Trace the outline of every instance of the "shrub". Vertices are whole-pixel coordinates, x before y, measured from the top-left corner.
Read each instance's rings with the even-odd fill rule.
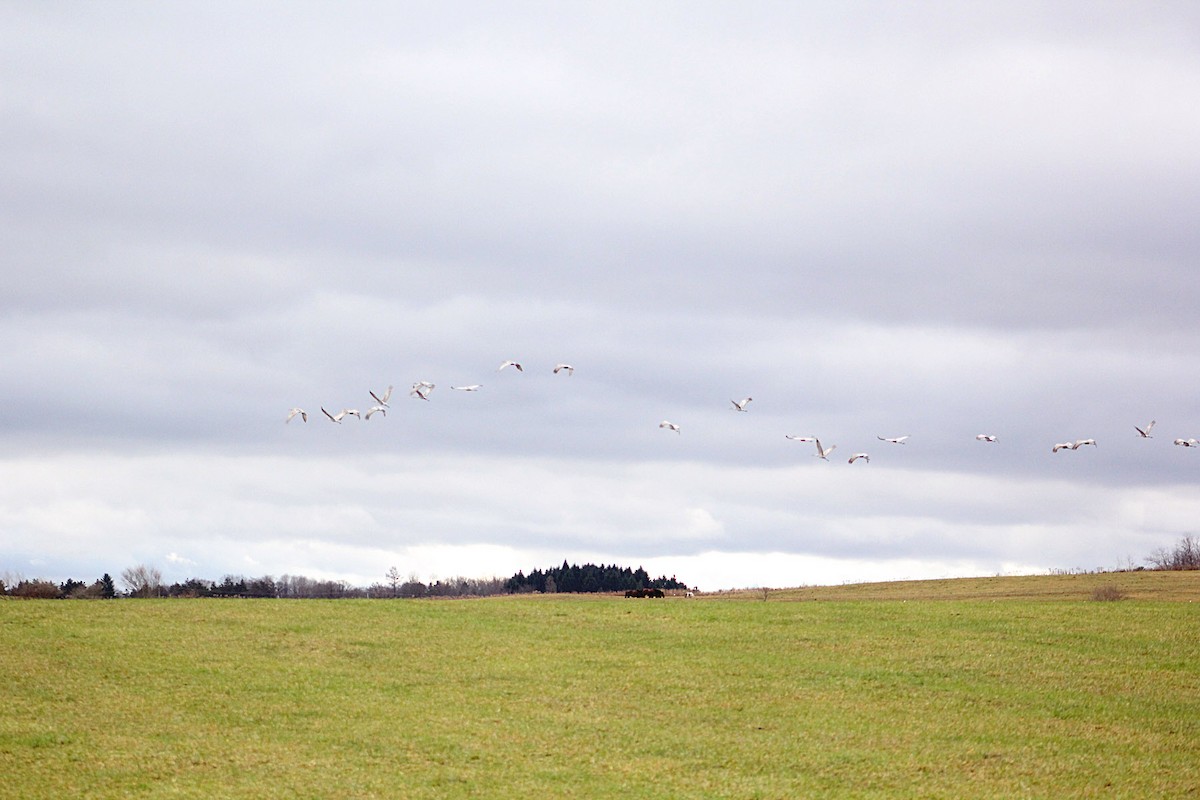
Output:
[[[1118,601],[1126,598],[1126,594],[1116,586],[1111,584],[1107,584],[1098,587],[1093,590],[1091,597],[1092,601]]]
[[[48,580],[23,580],[10,592],[14,596],[35,599],[59,599],[62,595],[59,586]]]

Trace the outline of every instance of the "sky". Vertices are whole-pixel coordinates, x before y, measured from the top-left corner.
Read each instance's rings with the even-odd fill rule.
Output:
[[[1172,443],[1200,435],[1200,8],[1191,2],[839,2],[385,3],[0,3],[0,229],[4,279],[0,317],[0,577],[87,580],[145,563],[172,580],[289,574],[371,585],[392,567],[423,580],[499,577],[568,562],[640,566],[705,590],[1132,567],[1198,529],[1200,450]],[[392,385],[389,413],[332,423],[320,410],[367,409]],[[1052,453],[1053,444],[1085,438],[1098,444]],[[831,456],[785,436],[818,436]],[[408,393],[417,380],[435,384],[426,401]]]

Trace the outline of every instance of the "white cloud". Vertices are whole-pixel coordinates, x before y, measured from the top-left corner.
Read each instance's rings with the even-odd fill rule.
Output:
[[[907,572],[996,573],[1014,562],[1041,568],[1114,566],[1188,533],[1200,507],[1189,485],[1117,489],[1077,481],[912,471],[873,463],[863,471],[824,462],[777,468],[728,468],[698,463],[585,464],[555,460],[379,456],[357,463],[326,457],[300,463],[276,457],[194,456],[184,461],[165,455],[26,458],[4,462],[0,552],[81,564],[96,573],[165,559],[171,579],[249,571],[367,579],[392,565],[423,575],[488,577],[559,564],[564,559],[650,565],[697,584],[687,567],[694,564],[712,587],[753,585],[782,553],[807,584],[824,574],[875,579],[888,562]]]

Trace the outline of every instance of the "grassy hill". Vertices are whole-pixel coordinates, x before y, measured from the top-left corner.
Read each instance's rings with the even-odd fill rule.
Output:
[[[1197,573],[1116,573],[779,590],[760,603],[749,593],[649,600],[553,594],[466,600],[237,600],[12,601],[0,603],[0,795],[15,798],[405,797],[750,798],[1192,797],[1200,780],[1200,604],[1193,603]],[[1091,590],[1111,581],[1122,585],[1132,600],[1092,603]]]
[[[772,589],[768,595],[771,600],[998,600],[1004,599],[1047,600],[1090,600],[1099,589],[1116,588],[1127,600],[1200,601],[1200,571],[1136,571],[1034,575],[884,582],[781,589]],[[723,594],[744,599],[762,599],[761,589]]]

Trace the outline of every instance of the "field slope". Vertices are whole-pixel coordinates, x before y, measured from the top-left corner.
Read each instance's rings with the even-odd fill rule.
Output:
[[[469,797],[675,798],[918,797],[1196,797],[1200,774],[1200,604],[1148,598],[1096,603],[1087,599],[923,599],[930,586],[901,601],[848,596],[809,602],[728,602],[724,596],[638,600],[552,595],[453,601],[124,600],[0,602],[0,781],[5,798],[267,797],[414,798]]]
[[[1179,601],[1200,601],[1200,571],[1140,571],[1068,573],[1059,574],[881,582],[771,590],[768,597],[778,600],[1089,600],[1098,589],[1114,588],[1127,599]],[[743,591],[735,594],[744,599],[761,599],[761,592]]]

